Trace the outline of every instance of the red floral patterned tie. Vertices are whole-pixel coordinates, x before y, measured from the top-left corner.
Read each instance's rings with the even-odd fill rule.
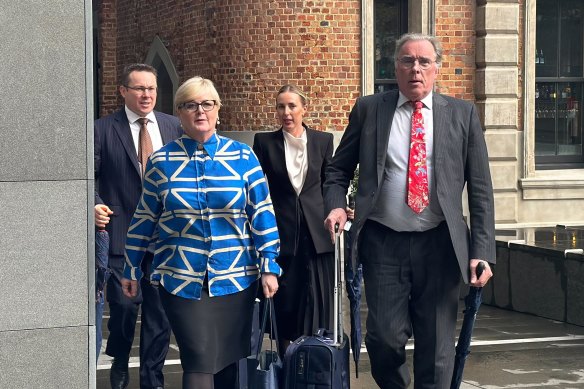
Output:
[[[426,154],[425,133],[422,112],[423,103],[419,101],[411,102],[414,108],[411,124],[411,135],[409,159],[408,170],[408,194],[407,201],[408,205],[414,212],[420,213],[429,205],[427,168],[426,161]]]

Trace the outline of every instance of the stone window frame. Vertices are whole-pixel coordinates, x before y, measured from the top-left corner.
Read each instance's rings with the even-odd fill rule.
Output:
[[[361,0],[361,7],[362,11],[361,18],[361,61],[362,65],[361,74],[361,95],[368,95],[374,93],[374,84],[375,80],[374,71],[375,66],[374,61],[374,0]],[[434,0],[407,0],[408,4],[408,31],[413,32],[418,32],[430,34],[434,34]]]
[[[581,154],[576,153],[568,155],[557,155],[551,156],[545,155],[539,156],[535,156],[536,166],[536,170],[548,170],[552,169],[557,170],[579,168],[584,168],[584,160]],[[540,78],[537,78],[536,66],[534,66],[535,80],[537,82],[549,84],[572,83],[576,83],[582,86],[582,76],[548,75],[540,75]],[[534,45],[537,41],[537,2],[541,2],[546,0],[536,0],[534,6],[534,15],[529,15],[534,22],[532,27],[533,33],[531,43],[534,49],[537,47],[541,48],[542,44]],[[563,21],[558,13],[555,27],[563,30]],[[548,0],[549,4],[560,8],[560,3],[555,0]],[[557,90],[558,105],[562,104],[560,97],[560,89]],[[540,37],[543,35],[548,35],[545,29],[540,32]],[[534,103],[536,121],[537,119],[537,104]],[[555,145],[562,144],[562,141],[556,141]],[[557,65],[559,68],[560,62],[559,57]],[[583,126],[580,122],[580,128]],[[565,11],[567,8],[562,7]],[[558,35],[557,39],[561,39]],[[537,87],[533,86],[534,90]]]
[[[536,44],[535,40],[536,32],[536,0],[526,0],[524,13],[525,27],[523,32],[524,52],[524,72],[525,76],[523,86],[524,137],[523,142],[524,151],[523,172],[520,182],[524,200],[545,199],[584,199],[584,169],[536,170],[535,162],[535,56]]]

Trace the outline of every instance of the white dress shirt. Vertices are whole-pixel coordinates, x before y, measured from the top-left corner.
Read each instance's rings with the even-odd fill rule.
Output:
[[[147,129],[151,139],[153,148],[153,151],[157,151],[159,149],[163,146],[163,142],[155,115],[152,110],[148,115],[144,116],[149,120],[147,124]],[[140,124],[137,120],[143,116],[139,116],[128,108],[129,107],[125,106],[125,111],[128,118],[134,144],[136,152],[138,155],[139,143]]]
[[[422,112],[424,122],[430,204],[419,214],[414,212],[407,204],[407,184],[410,143],[411,121],[413,108],[408,99],[400,92],[390,131],[385,167],[379,195],[377,202],[369,218],[378,222],[396,231],[425,231],[435,227],[445,219],[437,200],[433,166],[433,134],[432,93],[421,100],[424,106]]]

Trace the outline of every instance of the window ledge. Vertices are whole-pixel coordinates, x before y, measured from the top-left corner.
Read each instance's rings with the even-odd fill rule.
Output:
[[[520,180],[520,185],[523,190],[523,199],[527,200],[536,199],[584,199],[584,169],[574,169],[572,170],[559,170],[537,171],[535,177],[524,178]]]

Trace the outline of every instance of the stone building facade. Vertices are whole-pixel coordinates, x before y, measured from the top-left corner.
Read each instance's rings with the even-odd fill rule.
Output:
[[[276,128],[274,101],[276,90],[284,83],[295,83],[309,95],[310,103],[307,124],[319,130],[333,132],[339,139],[348,121],[348,113],[357,97],[393,87],[391,82],[380,77],[381,59],[386,53],[379,48],[390,47],[400,33],[410,31],[436,34],[443,42],[445,59],[436,83],[436,91],[475,102],[479,110],[488,144],[495,194],[497,227],[501,228],[533,225],[584,224],[584,160],[582,156],[582,120],[576,129],[579,133],[573,157],[567,163],[549,164],[541,163],[537,128],[540,124],[535,93],[537,82],[553,82],[548,78],[537,78],[539,69],[535,63],[537,25],[541,17],[536,8],[552,0],[339,0],[253,1],[243,0],[174,1],[94,0],[98,72],[98,111],[100,115],[110,113],[120,106],[116,83],[124,65],[130,62],[149,62],[161,70],[159,99],[167,101],[166,110],[172,111],[172,96],[181,81],[197,74],[214,80],[225,105],[220,114],[222,131],[233,131],[234,135]],[[569,82],[584,81],[580,75]],[[392,20],[396,12],[402,16]],[[379,32],[388,30],[386,37]]]

